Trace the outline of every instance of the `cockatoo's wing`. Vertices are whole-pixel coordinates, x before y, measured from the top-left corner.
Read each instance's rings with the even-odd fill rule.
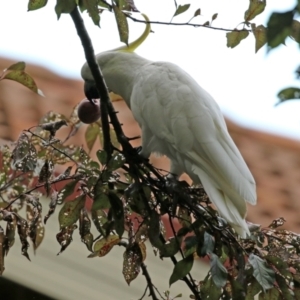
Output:
[[[244,218],[246,214],[246,201],[252,204],[256,203],[255,181],[241,155],[228,133],[224,119],[217,104],[209,94],[204,90],[186,73],[181,69],[173,64],[155,62],[142,67],[136,76],[130,102],[131,108],[135,117],[142,128],[142,132],[153,138],[146,139],[146,146],[142,133],[143,146],[148,147],[150,152],[157,152],[168,156],[175,165],[185,172],[195,181],[200,180],[209,196],[218,209],[221,215],[230,223],[236,225],[236,231],[248,231]],[[244,229],[239,230],[237,226]]]

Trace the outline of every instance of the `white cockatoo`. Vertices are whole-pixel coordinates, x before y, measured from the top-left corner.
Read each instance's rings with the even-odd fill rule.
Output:
[[[179,176],[185,172],[190,176],[194,183],[201,183],[209,197],[221,216],[232,226],[241,237],[249,236],[249,229],[245,220],[247,209],[246,202],[256,205],[256,187],[254,179],[239,151],[228,133],[224,118],[217,103],[195,80],[182,69],[173,63],[165,62],[153,62],[131,52],[120,52],[123,48],[117,50],[109,51],[98,54],[96,58],[102,72],[108,89],[123,97],[132,112],[142,131],[142,150],[140,154],[147,159],[152,152],[167,156],[171,162],[170,173]],[[85,63],[80,73],[85,82],[85,92],[88,99],[99,98],[89,66]]]

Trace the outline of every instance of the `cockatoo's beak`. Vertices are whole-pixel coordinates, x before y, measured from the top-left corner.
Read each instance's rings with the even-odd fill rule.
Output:
[[[94,104],[93,99],[100,99],[99,94],[94,81],[92,81],[87,80],[84,84],[84,92],[86,97],[90,102]]]

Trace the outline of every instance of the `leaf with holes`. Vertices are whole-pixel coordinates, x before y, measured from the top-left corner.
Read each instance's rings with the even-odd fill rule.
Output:
[[[126,16],[125,15],[117,6],[113,5],[113,9],[120,37],[120,41],[125,43],[128,47],[129,30]]]
[[[136,243],[126,249],[123,255],[123,270],[122,272],[125,279],[128,285],[137,277],[140,271],[141,265],[143,261],[143,256],[140,248],[138,244],[136,244]]]
[[[73,180],[65,185],[63,189],[58,193],[57,198],[57,204],[61,204],[65,201],[68,196],[72,195],[76,186],[76,185],[78,182],[77,180]]]
[[[66,202],[62,208],[61,209],[59,213],[58,220],[59,218],[59,224],[61,229],[65,227],[70,226],[75,223],[76,223],[79,218],[81,209],[84,207],[85,203],[86,195],[82,195],[74,199],[76,200]]]
[[[81,241],[85,244],[88,250],[92,252],[93,236],[91,232],[90,233],[91,225],[91,221],[88,215],[86,208],[82,208],[80,212],[79,223],[79,232],[81,237]]]
[[[249,35],[249,32],[245,30],[234,30],[236,31],[229,32],[226,34],[227,40],[227,47],[232,48],[236,47],[239,43]]]
[[[191,270],[194,262],[194,258],[193,255],[189,255],[177,263],[174,268],[171,276],[169,280],[169,286],[173,285],[172,284],[186,276]]]
[[[108,237],[104,238],[102,238],[95,243],[93,249],[93,253],[88,256],[88,258],[97,257],[95,256],[102,257],[108,254],[114,246],[118,244],[121,240],[118,235],[109,235]]]
[[[253,275],[260,284],[262,287],[264,291],[270,289],[274,286],[275,278],[275,274],[273,270],[268,266],[264,260],[257,256],[251,253],[249,257],[249,262],[253,268]]]
[[[264,10],[266,6],[266,0],[250,0],[249,7],[245,12],[244,16],[244,20],[247,22],[248,22],[253,19],[258,15],[261,14]]]
[[[117,153],[110,159],[107,165],[107,167],[109,171],[113,171],[118,169],[123,166],[126,161],[126,160],[123,154],[119,153]]]
[[[64,251],[70,244],[72,241],[72,236],[75,229],[77,229],[77,225],[76,224],[72,224],[72,225],[62,228],[61,228],[60,232],[56,235],[57,240],[59,243],[61,247],[61,248],[58,254],[56,255],[58,255]]]

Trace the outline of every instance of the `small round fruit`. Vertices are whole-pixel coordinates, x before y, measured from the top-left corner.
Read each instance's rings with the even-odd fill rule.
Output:
[[[99,99],[92,99],[93,103],[91,103],[88,99],[84,99],[79,103],[77,111],[78,117],[82,123],[90,124],[97,121],[100,117],[100,103]]]

